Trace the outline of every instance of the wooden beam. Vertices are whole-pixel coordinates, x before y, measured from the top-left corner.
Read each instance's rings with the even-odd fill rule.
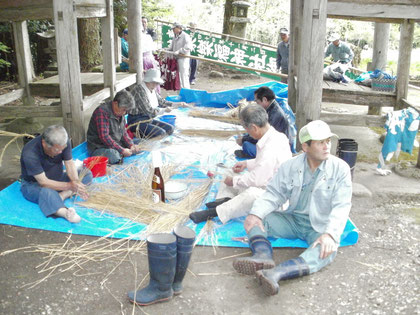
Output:
[[[62,110],[60,105],[58,106],[4,106],[0,108],[0,116],[3,118],[16,118],[37,117],[62,117]]]
[[[366,105],[372,107],[392,107],[396,106],[396,95],[392,93],[387,93],[371,91],[340,90],[327,88],[323,88],[322,93],[322,102],[339,103],[358,105]]]
[[[366,115],[342,114],[321,112],[320,119],[324,121],[328,124],[335,125],[352,126],[375,127],[383,127],[386,120],[386,116]]]
[[[112,98],[114,97],[115,93],[116,74],[115,67],[114,34],[114,29],[113,0],[107,0],[107,16],[101,20],[102,30],[102,38],[103,60],[103,67],[104,83],[104,87],[110,88]]]
[[[52,1],[51,0],[47,1],[39,1],[40,3],[32,1],[32,5],[22,6],[15,6],[12,4],[20,1],[0,1],[2,3],[6,2],[11,5],[5,6],[4,4],[0,4],[0,22],[15,21],[35,20],[39,20],[52,19],[53,15]]]
[[[388,23],[393,24],[400,24],[402,23],[404,19],[400,18],[401,19],[380,18],[370,17],[355,17],[351,16],[333,15],[329,14],[327,18],[334,19],[339,19],[355,21],[368,22]]]
[[[101,103],[104,100],[110,97],[111,95],[111,89],[108,87],[107,87],[84,99],[83,102],[83,110],[86,111],[90,109],[93,105],[97,105]]]
[[[13,23],[13,32],[14,36],[16,57],[18,66],[18,78],[19,84],[25,91],[23,98],[24,105],[33,105],[34,101],[30,93],[29,83],[32,82],[34,77],[35,77],[30,46],[28,30],[26,21],[18,21]]]
[[[296,82],[298,67],[298,61],[300,57],[300,52],[299,39],[301,35],[300,30],[301,20],[303,12],[303,0],[297,0],[293,1],[290,1],[290,28],[291,36],[289,40],[290,44],[289,49],[288,80],[288,103],[292,110],[296,113],[297,95],[297,86]]]
[[[324,57],[324,45],[326,34],[326,24],[327,0],[312,0],[303,2],[303,16],[301,20],[301,35],[299,39],[299,44],[301,51],[298,62],[297,81],[297,92],[296,123],[299,130],[310,121],[319,119],[322,100],[322,92]]]
[[[115,86],[115,93],[119,92],[119,91],[136,83],[137,81],[137,74],[133,74],[129,76],[128,76],[121,80],[118,80]]]
[[[6,94],[0,95],[0,106],[4,106],[4,105],[14,101],[24,96],[25,92],[25,91],[23,88],[13,91]]]
[[[137,83],[141,83],[143,76],[143,60],[141,51],[141,38],[140,34],[142,25],[141,23],[142,9],[141,1],[135,0],[128,0],[127,3],[128,27],[129,56],[129,72],[137,74]]]
[[[76,14],[75,14],[72,1],[53,0],[54,12],[54,21],[56,32],[56,42],[61,104],[62,104],[63,118],[64,125],[73,141],[73,147],[85,141],[85,133],[82,94],[80,74],[79,49],[78,44]]]
[[[399,4],[395,3],[387,4],[378,4],[356,3],[353,1],[349,2],[329,0],[327,7],[327,14],[335,16],[345,16],[361,18],[399,19],[420,19],[420,5],[412,4]]]
[[[102,18],[107,16],[107,11],[105,7],[77,7],[75,12],[76,12],[77,19],[78,18]]]
[[[408,88],[410,68],[412,47],[413,41],[414,27],[414,23],[411,21],[405,20],[401,27],[400,32],[399,53],[397,69],[396,93],[397,95],[397,104],[396,109],[402,109],[398,106],[403,98],[407,99],[408,93]]]

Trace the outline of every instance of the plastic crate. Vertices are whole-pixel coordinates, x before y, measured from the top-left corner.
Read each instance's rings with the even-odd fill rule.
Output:
[[[396,79],[377,79],[373,78],[371,84],[372,90],[376,91],[389,92],[395,92],[396,83]]]

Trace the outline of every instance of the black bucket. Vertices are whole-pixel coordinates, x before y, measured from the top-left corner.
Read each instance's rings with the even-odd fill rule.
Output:
[[[338,140],[337,151],[337,156],[347,162],[348,165],[350,166],[352,179],[353,179],[354,168],[355,168],[357,158],[358,146],[357,142],[353,139],[348,139],[344,138]]]

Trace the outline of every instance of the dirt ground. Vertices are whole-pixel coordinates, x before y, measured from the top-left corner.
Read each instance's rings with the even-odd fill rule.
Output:
[[[386,177],[375,175],[376,164],[358,163],[355,171],[353,204],[351,218],[360,231],[359,242],[353,246],[340,248],[336,260],[329,266],[315,274],[281,283],[279,295],[266,297],[253,277],[237,274],[232,267],[233,256],[248,254],[248,249],[199,247],[194,249],[190,270],[185,279],[183,293],[168,302],[140,308],[129,303],[125,293],[137,287],[148,272],[147,257],[141,253],[131,253],[122,263],[119,259],[83,264],[83,272],[70,270],[51,277],[31,289],[26,286],[45,276],[38,273],[40,264],[45,262],[44,254],[19,251],[2,256],[5,251],[32,245],[64,244],[69,235],[60,233],[4,225],[0,225],[0,314],[215,314],[420,314],[419,294],[420,236],[419,232],[420,214],[420,180],[412,178],[403,177],[394,173]],[[379,137],[368,128],[332,126],[333,131],[341,137],[355,138],[359,145],[361,154],[377,155],[380,149]],[[265,80],[242,75],[236,80],[225,74],[225,78],[208,78],[202,69],[194,88],[216,91],[261,83]],[[20,173],[18,160],[19,148],[12,144],[0,169],[0,190],[15,180]],[[275,261],[279,262],[299,255],[301,249],[280,248],[274,250]],[[91,242],[97,238],[74,235],[70,239],[75,242]],[[0,137],[0,148],[9,140]],[[51,120],[41,119],[40,124],[49,125]]]

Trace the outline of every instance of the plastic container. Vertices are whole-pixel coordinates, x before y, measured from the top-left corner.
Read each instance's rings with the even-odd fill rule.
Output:
[[[100,177],[106,175],[106,168],[108,163],[108,159],[107,157],[99,156],[92,156],[94,157],[89,157],[83,160],[83,165],[87,168],[91,170],[93,177]]]
[[[337,151],[336,155],[340,158],[347,162],[348,165],[350,166],[352,179],[353,179],[354,168],[355,168],[357,158],[358,146],[357,142],[353,139],[342,138],[344,139],[338,139]]]
[[[163,122],[165,122],[172,125],[173,126],[175,126],[176,116],[177,115],[164,115],[160,117],[159,116],[159,120]]]

